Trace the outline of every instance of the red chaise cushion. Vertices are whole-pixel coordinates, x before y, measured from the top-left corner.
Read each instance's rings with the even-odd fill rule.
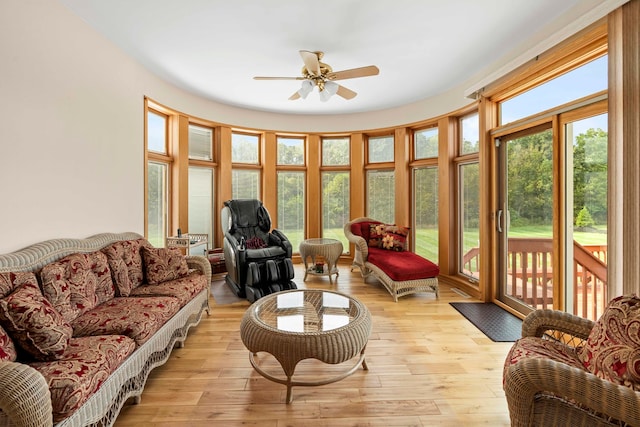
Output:
[[[404,281],[436,277],[439,273],[439,266],[421,256],[409,251],[396,252],[378,248],[369,248],[369,252],[367,261],[374,264],[384,271],[393,281]]]

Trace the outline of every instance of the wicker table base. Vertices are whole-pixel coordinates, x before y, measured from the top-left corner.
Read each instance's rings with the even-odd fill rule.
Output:
[[[240,326],[241,339],[250,352],[250,363],[259,374],[270,380],[287,386],[286,403],[292,403],[292,386],[318,386],[338,381],[354,373],[360,365],[367,370],[364,353],[371,330],[371,316],[366,306],[354,298],[337,292],[304,289],[281,292],[269,295],[258,300],[246,311]],[[313,358],[328,364],[339,364],[355,358],[359,356],[354,365],[334,377],[316,381],[297,381],[293,379],[296,366],[301,360]],[[254,356],[261,351],[271,354],[280,363],[286,378],[279,378],[269,374],[260,368]]]
[[[337,266],[337,262],[343,251],[343,246],[340,240],[324,238],[314,238],[302,241],[299,246],[299,252],[305,266],[305,275],[302,281],[306,281],[308,275],[329,276],[330,282],[333,285],[332,276],[334,273],[337,279],[339,272]],[[326,260],[327,264],[326,269],[319,271],[315,270],[316,259],[321,256]],[[311,258],[312,264],[308,266],[308,258]]]

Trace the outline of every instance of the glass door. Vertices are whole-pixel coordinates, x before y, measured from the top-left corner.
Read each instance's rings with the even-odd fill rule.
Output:
[[[608,117],[606,113],[588,117],[578,111],[573,114],[568,114],[561,117],[566,145],[567,172],[566,185],[566,197],[567,225],[565,235],[566,259],[570,261],[565,268],[566,298],[566,311],[593,320],[600,317],[609,298],[607,291],[607,247],[608,205],[607,201],[608,173],[608,155],[607,151],[608,139]]]
[[[499,168],[498,203],[496,218],[499,251],[498,262],[499,277],[502,281],[498,291],[498,296],[501,301],[524,314],[535,308],[553,308],[554,288],[553,268],[554,250],[554,165],[553,136],[550,122],[543,125],[501,137],[496,142]]]

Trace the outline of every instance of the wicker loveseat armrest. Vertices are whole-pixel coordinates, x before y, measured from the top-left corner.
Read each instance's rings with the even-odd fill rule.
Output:
[[[48,385],[45,379],[37,370],[23,363],[0,361],[0,411],[0,424],[5,424],[3,418],[8,417],[11,425],[24,426],[49,426],[53,424],[52,413],[52,403]]]
[[[567,402],[567,408],[577,404],[596,418],[618,420],[630,425],[640,425],[640,394],[629,387],[618,385],[610,381],[601,379],[585,370],[546,358],[525,358],[509,368],[505,374],[504,385],[513,427],[532,425],[534,402],[537,396],[541,394],[554,395],[558,397],[570,396],[571,401]],[[571,419],[566,419],[560,424],[565,425],[575,425]],[[570,417],[570,411],[566,411],[566,417]],[[564,416],[559,414],[560,419]]]
[[[584,340],[588,338],[590,332],[593,327],[594,322],[590,320],[564,312],[556,310],[540,309],[532,312],[523,320],[522,329],[522,337],[532,336],[541,337],[548,331],[555,331],[565,333]]]

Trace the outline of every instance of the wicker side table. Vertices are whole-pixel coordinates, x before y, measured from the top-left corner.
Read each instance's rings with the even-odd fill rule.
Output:
[[[337,279],[339,272],[337,266],[337,262],[343,251],[343,245],[339,240],[326,238],[315,238],[303,240],[300,244],[299,249],[300,254],[305,266],[305,275],[302,281],[306,281],[308,275],[329,276],[330,282],[333,285],[332,277],[335,273]],[[323,271],[316,271],[315,267],[317,257],[321,256],[326,260],[327,264]],[[311,265],[308,264],[308,258],[311,258]]]
[[[367,370],[364,353],[371,330],[371,316],[367,308],[355,298],[335,292],[318,290],[303,289],[274,293],[257,300],[244,314],[240,327],[241,340],[250,352],[250,363],[259,374],[270,380],[287,386],[286,403],[292,403],[292,386],[318,386],[338,381],[354,373],[360,365]],[[355,364],[336,376],[316,381],[295,381],[293,378],[296,366],[301,360],[313,358],[328,364],[340,364],[359,356]],[[260,368],[254,356],[259,352],[266,352],[274,356],[281,366],[286,378],[273,376]]]

